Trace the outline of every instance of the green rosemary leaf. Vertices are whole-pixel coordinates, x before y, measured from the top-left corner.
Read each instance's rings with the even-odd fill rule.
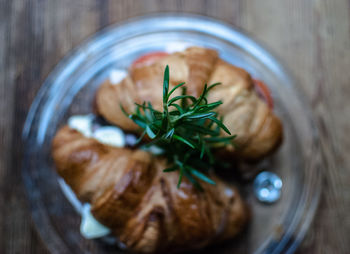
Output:
[[[221,85],[221,83],[219,82],[217,83],[215,83],[213,84],[208,87],[207,92],[208,92],[215,87],[219,85]]]
[[[134,103],[138,108],[142,108],[143,110],[147,110],[145,109],[152,111],[154,111],[160,113],[160,112],[153,109],[152,105],[148,102],[148,106],[147,107],[145,102],[142,104]]]
[[[191,142],[189,140],[185,140],[187,139],[181,137],[177,135],[173,135],[173,138],[182,142],[192,148],[195,149],[195,145]]]
[[[160,130],[167,130],[167,127],[169,122],[168,115],[167,117],[163,117],[163,120],[162,118],[161,126]],[[165,112],[164,112],[163,116],[167,115],[165,113]]]
[[[137,139],[135,143],[138,144],[141,142],[144,137],[146,133],[146,131],[143,131],[139,138]]]
[[[199,98],[193,106],[193,108],[197,107],[202,101],[205,97],[206,95],[207,88],[207,84],[205,84],[203,91]]]
[[[161,119],[157,120],[159,119],[155,119],[152,123],[152,127],[155,129],[159,131],[161,129],[162,121]]]
[[[219,135],[219,133],[214,131],[209,128],[204,128],[203,126],[205,125],[194,124],[190,122],[183,122],[182,125],[185,128],[189,130],[187,131],[194,132],[206,135],[215,136]]]
[[[153,110],[152,112],[151,110],[152,115],[155,120],[162,120],[162,118],[163,114],[157,111]]]
[[[184,170],[184,172],[183,172],[185,175],[194,186],[198,189],[202,191],[203,191],[203,189],[201,185],[193,178],[190,172],[187,172],[190,170]]]
[[[188,166],[186,167],[189,168],[192,174],[193,175],[195,176],[203,181],[204,181],[213,185],[215,185],[215,182],[211,179],[199,171],[192,167]]]
[[[205,138],[205,141],[213,143],[217,143],[222,142],[231,141],[236,137],[234,134],[233,136],[221,137],[213,137]]]
[[[184,97],[181,101],[181,107],[184,109],[188,107],[187,99],[185,98]],[[182,87],[182,95],[186,95],[187,89],[187,87]]]
[[[184,171],[183,167],[180,167],[179,177],[177,187],[178,189],[180,187],[182,180],[182,178]]]
[[[149,110],[153,117],[154,118],[157,120],[161,120],[162,118],[162,113],[154,109],[151,103],[149,102],[148,101],[148,106],[144,107]]]
[[[186,83],[184,82],[181,83],[177,85],[168,93],[167,98],[168,99],[169,99],[172,93],[178,88],[184,85]]]
[[[213,121],[227,133],[230,135],[231,135],[231,133],[223,123],[219,120],[213,116],[212,116],[208,117],[208,118]]]
[[[138,106],[135,102],[136,108],[136,114],[137,116],[141,116],[140,106]],[[141,105],[141,107],[142,107],[142,106]]]
[[[202,170],[200,171],[204,171],[206,172],[212,169],[213,169],[213,165],[212,165],[205,160],[203,159],[201,159],[197,157],[192,157],[191,160],[191,165],[196,166],[194,167],[199,168]],[[215,167],[217,163],[221,161],[222,160],[216,160],[215,163]]]
[[[216,149],[222,146],[230,144],[236,145],[232,141],[235,136],[231,136],[225,137],[221,136],[221,129],[230,134],[226,126],[222,123],[222,119],[214,110],[223,103],[220,101],[208,103],[207,97],[208,91],[220,83],[217,83],[210,86],[205,85],[203,90],[198,99],[191,95],[186,94],[187,90],[183,83],[177,85],[169,91],[169,67],[167,66],[164,71],[163,94],[163,112],[155,110],[150,102],[141,104],[136,104],[136,108],[134,114],[129,115],[121,105],[120,106],[124,114],[134,121],[138,125],[144,130],[138,142],[140,142],[146,134],[153,140],[143,146],[147,149],[154,146],[162,151],[162,155],[168,160],[170,167],[163,171],[168,172],[179,170],[179,177],[178,186],[179,188],[184,175],[197,189],[203,189],[196,179],[212,184],[216,183],[206,175],[216,165],[221,165],[220,161],[215,160],[214,154]],[[178,89],[182,89],[181,95],[170,98]]]
[[[134,122],[142,128],[145,129],[147,125],[144,120],[144,119],[139,116],[134,114],[135,115],[129,115],[129,118],[134,121]]]
[[[169,114],[169,115],[174,116],[179,116],[182,114],[178,111],[171,111]]]
[[[136,103],[134,103],[137,107],[142,108],[145,106],[141,104],[134,102]]]
[[[214,109],[221,105],[223,103],[220,101],[216,102],[203,105],[198,106],[196,110],[196,112],[207,111],[213,110]]]
[[[129,117],[130,114],[126,112],[126,111],[122,104],[120,103],[119,105],[121,109],[125,116]]]
[[[187,116],[186,119],[202,119],[207,118],[211,119],[212,115],[213,116],[217,114],[214,112],[209,112],[207,113],[198,113]]]
[[[165,169],[164,168],[163,172],[171,172],[176,171],[179,167],[176,165],[173,166]]]
[[[181,95],[174,97],[168,101],[168,105],[171,106],[175,101],[185,99],[190,99],[191,101],[196,102],[196,98],[190,95]]]
[[[168,97],[169,83],[169,66],[167,65],[165,69],[164,75],[163,88],[163,103],[166,104],[167,102]]]
[[[173,137],[175,129],[174,131],[174,128],[173,128],[167,132],[164,136],[165,139],[171,139]]]
[[[144,109],[144,113],[146,118],[148,122],[153,122],[153,116],[151,111],[149,110]]]
[[[146,127],[146,132],[148,136],[152,139],[153,139],[157,136],[156,135],[150,127],[148,124]]]
[[[205,143],[203,140],[202,143],[201,148],[200,159],[203,159],[205,151]]]
[[[177,104],[172,104],[168,106],[173,106],[174,107],[178,110],[180,114],[183,114],[184,112],[181,106]]]

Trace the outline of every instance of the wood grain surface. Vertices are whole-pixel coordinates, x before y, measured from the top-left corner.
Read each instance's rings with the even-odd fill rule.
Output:
[[[48,253],[32,225],[25,197],[20,174],[21,160],[21,131],[28,109],[40,86],[50,71],[68,51],[105,26],[136,16],[161,11],[182,11],[202,14],[220,19],[246,31],[271,49],[291,70],[298,81],[297,85],[312,103],[313,112],[321,128],[321,143],[324,148],[325,178],[321,202],[315,220],[298,253],[349,253],[350,249],[350,155],[350,140],[349,136],[350,126],[350,2],[346,0],[309,0],[241,0],[237,1],[225,0],[105,0],[32,0],[0,0],[0,192],[0,253]]]

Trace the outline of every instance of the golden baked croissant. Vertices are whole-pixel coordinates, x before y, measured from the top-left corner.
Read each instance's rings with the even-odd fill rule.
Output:
[[[133,113],[135,109],[135,103],[151,102],[153,107],[159,110],[162,108],[162,85],[165,66],[169,64],[170,74],[170,89],[181,82],[186,82],[189,94],[197,97],[202,91],[205,84],[222,83],[212,89],[208,96],[209,103],[220,100],[224,103],[216,109],[224,119],[224,123],[233,134],[237,134],[236,143],[239,148],[236,152],[234,147],[227,147],[226,152],[237,155],[246,160],[258,160],[270,153],[280,144],[282,137],[282,126],[280,121],[269,106],[259,97],[255,91],[253,81],[250,75],[244,70],[227,63],[220,59],[214,50],[196,47],[192,47],[182,52],[178,52],[159,59],[151,65],[141,66],[135,65],[131,66],[128,76],[116,85],[107,81],[101,85],[96,94],[96,106],[97,112],[110,122],[119,126],[125,130],[136,131],[139,127],[121,112],[121,104],[127,112]]]
[[[91,203],[91,212],[98,221],[110,228],[117,238],[126,245],[128,249],[137,252],[148,253],[191,249],[205,246],[211,243],[231,238],[240,232],[247,220],[247,210],[236,188],[235,188],[212,175],[217,185],[202,184],[204,191],[200,191],[185,179],[181,183],[180,188],[177,188],[178,172],[166,173],[162,172],[166,165],[164,160],[141,150],[134,150],[127,148],[119,148],[105,145],[92,138],[87,138],[77,131],[65,125],[55,136],[52,147],[53,157],[59,173],[81,201]]]

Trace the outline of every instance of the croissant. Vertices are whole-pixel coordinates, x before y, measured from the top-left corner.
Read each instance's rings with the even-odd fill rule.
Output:
[[[209,103],[220,100],[224,103],[216,109],[224,119],[224,123],[233,134],[237,134],[236,142],[239,149],[229,146],[225,149],[229,154],[236,155],[246,160],[259,160],[275,150],[282,141],[282,125],[279,119],[268,105],[259,97],[255,91],[252,78],[245,70],[234,66],[220,59],[216,51],[197,47],[191,47],[182,52],[175,53],[162,58],[150,65],[142,66],[132,65],[128,75],[119,84],[113,84],[107,80],[99,88],[96,95],[96,109],[98,113],[111,123],[115,124],[128,131],[135,131],[139,128],[122,112],[120,105],[128,112],[135,112],[135,103],[151,102],[154,108],[160,110],[162,106],[162,83],[165,66],[169,64],[170,72],[170,89],[181,82],[186,82],[189,95],[198,96],[202,91],[205,84],[220,82],[222,84],[212,89],[208,97]]]
[[[91,204],[91,212],[98,221],[110,228],[115,236],[131,251],[145,253],[188,250],[205,246],[209,244],[231,238],[241,231],[247,220],[247,209],[236,188],[213,176],[212,177],[216,182],[215,186],[203,183],[204,191],[200,191],[185,179],[177,189],[178,172],[166,173],[161,172],[167,165],[163,158],[155,157],[146,151],[114,147],[103,144],[94,139],[85,137],[79,132],[65,125],[56,135],[52,144],[52,152],[58,173],[72,189],[80,200]]]

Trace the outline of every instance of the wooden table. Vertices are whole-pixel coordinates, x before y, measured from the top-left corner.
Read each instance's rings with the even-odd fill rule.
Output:
[[[208,0],[85,0],[30,1],[20,0],[0,0],[0,167],[0,253],[47,253],[32,224],[27,207],[20,176],[21,156],[21,131],[28,109],[40,86],[47,75],[65,54],[95,32],[108,25],[134,16],[161,11],[184,11],[202,14],[223,20],[246,31],[272,49],[275,53],[291,70],[298,82],[297,86],[305,93],[312,103],[313,111],[321,128],[322,143],[326,168],[323,193],[317,216],[298,253],[349,253],[350,245],[350,169],[350,137],[350,2],[346,0],[316,0],[312,1],[298,0],[241,0],[237,1],[223,0],[218,1]]]

